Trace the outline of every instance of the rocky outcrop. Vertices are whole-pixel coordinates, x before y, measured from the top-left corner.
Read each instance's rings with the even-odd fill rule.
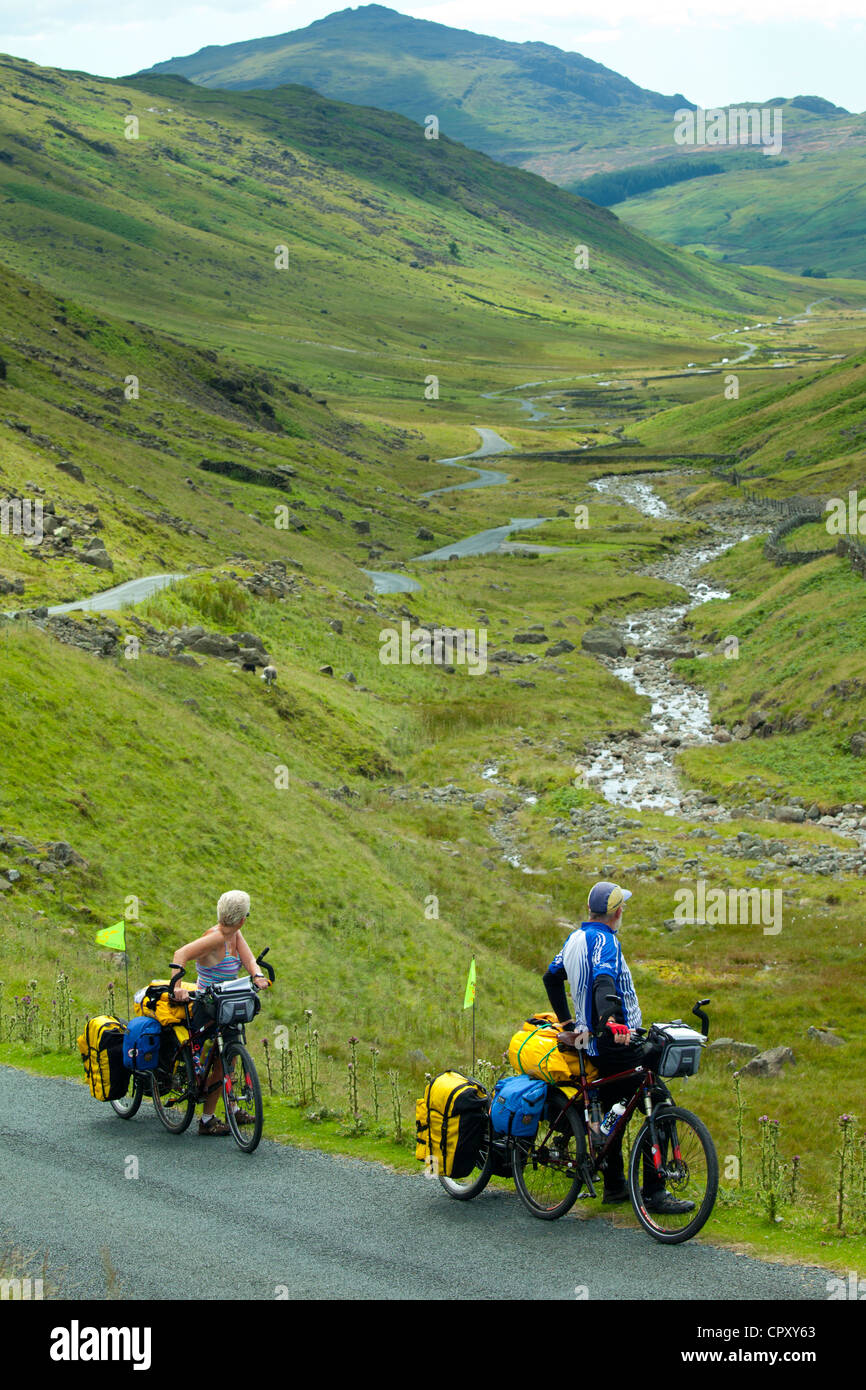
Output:
[[[832,1030],[825,1028],[810,1026],[807,1030],[807,1036],[811,1039],[824,1045],[834,1047],[844,1046],[844,1040],[837,1036]]]
[[[756,1055],[739,1070],[739,1075],[770,1077],[779,1077],[786,1066],[794,1065],[796,1061],[793,1051],[789,1048],[784,1046],[778,1046]]]
[[[597,654],[617,658],[626,655],[626,648],[620,636],[613,628],[605,627],[595,627],[585,631],[581,638],[581,646],[583,650],[591,654]]]
[[[286,492],[291,492],[291,481],[296,475],[296,471],[288,465],[278,465],[274,468],[257,467],[233,460],[202,458],[198,465],[201,470],[226,476],[239,481],[270,487]]]

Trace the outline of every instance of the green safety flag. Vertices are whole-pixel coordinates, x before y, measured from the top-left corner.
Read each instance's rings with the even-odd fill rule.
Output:
[[[95,943],[125,952],[125,921],[122,920],[113,926],[101,930],[96,934]]]
[[[472,1007],[475,1001],[476,987],[476,972],[475,959],[473,956],[470,967],[466,987],[463,1007],[466,1009]]]

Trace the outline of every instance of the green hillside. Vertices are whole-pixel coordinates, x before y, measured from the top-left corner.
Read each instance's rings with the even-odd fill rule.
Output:
[[[684,247],[703,250],[729,263],[772,264],[792,273],[818,269],[829,275],[866,275],[863,232],[866,212],[866,116],[817,116],[785,106],[781,164],[777,167],[775,155],[745,168],[735,151],[736,170],[616,200],[617,215],[642,231]],[[715,163],[710,149],[701,158]],[[575,188],[589,197],[586,183]]]
[[[779,497],[798,495],[830,497],[862,484],[866,462],[866,429],[863,422],[866,405],[866,356],[861,351],[816,373],[801,370],[782,386],[773,382],[754,389],[746,376],[742,376],[739,399],[727,400],[720,390],[712,398],[660,412],[639,426],[637,432],[646,447],[702,447],[708,452],[741,456],[740,470],[745,485],[759,493]]]
[[[338,371],[358,371],[377,382],[376,394],[419,398],[428,372],[438,372],[452,399],[462,385],[486,390],[508,367],[569,361],[577,370],[604,353],[639,359],[649,338],[677,358],[730,316],[791,309],[792,288],[760,273],[714,268],[634,233],[612,215],[529,174],[508,169],[446,138],[430,142],[404,117],[370,110],[359,123],[357,108],[328,101],[299,86],[266,93],[220,93],[171,77],[147,77],[124,83],[46,71],[6,58],[0,106],[6,156],[0,164],[0,232],[10,265],[75,300],[216,347],[295,374],[299,361],[334,361],[333,343],[341,348]],[[575,246],[587,247],[589,268],[575,269]],[[127,117],[138,119],[138,140],[124,138]],[[457,354],[471,375],[447,370]],[[331,382],[318,366],[316,385]]]
[[[448,136],[509,163],[523,164],[548,149],[561,146],[565,129],[579,129],[582,141],[596,137],[614,115],[650,121],[688,104],[682,94],[666,95],[644,89],[601,64],[543,43],[514,43],[406,16],[376,3],[340,11],[290,33],[228,45],[205,47],[195,54],[156,64],[149,72],[179,74],[202,85],[230,89],[271,88],[298,82],[325,95],[404,114],[420,124],[433,112]]]
[[[179,74],[207,87],[259,89],[297,82],[331,97],[399,112],[422,124],[433,113],[447,136],[609,206],[615,203],[623,219],[658,238],[746,265],[767,264],[798,274],[804,268],[821,268],[831,275],[866,275],[862,252],[866,214],[863,196],[866,118],[814,96],[777,97],[768,102],[738,101],[739,109],[779,111],[781,152],[766,158],[749,145],[679,145],[674,141],[675,113],[694,105],[681,94],[667,96],[640,88],[626,78],[580,55],[537,43],[513,43],[405,16],[376,4],[341,11],[291,33],[209,48],[155,65],[153,72]]]

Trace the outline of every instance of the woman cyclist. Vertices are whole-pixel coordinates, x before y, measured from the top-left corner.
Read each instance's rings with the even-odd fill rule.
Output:
[[[219,898],[217,907],[218,923],[202,936],[182,947],[173,954],[172,972],[193,959],[196,963],[199,988],[236,979],[243,965],[259,988],[267,987],[270,980],[258,973],[254,956],[240,930],[250,914],[250,896],[244,892],[232,889]],[[213,1088],[205,1101],[198,1129],[198,1135],[221,1136],[230,1133],[227,1123],[214,1118],[223,1074],[221,1062],[217,1059],[211,1075]],[[212,1020],[203,1002],[192,1002],[191,1021],[193,1031],[206,1033],[212,1025]],[[238,1122],[242,1125],[255,1122],[252,1115],[233,1105]],[[193,996],[177,982],[172,997],[178,1002]]]

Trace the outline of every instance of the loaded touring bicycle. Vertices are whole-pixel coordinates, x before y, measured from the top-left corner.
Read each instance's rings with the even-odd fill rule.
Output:
[[[532,1215],[546,1221],[565,1216],[580,1195],[593,1198],[611,1146],[626,1130],[633,1117],[643,1118],[630,1149],[625,1178],[632,1206],[643,1229],[661,1243],[676,1244],[688,1240],[702,1228],[714,1207],[718,1186],[718,1160],[712,1139],[701,1119],[674,1102],[665,1081],[697,1073],[710,1024],[701,999],[691,1012],[702,1021],[700,1033],[678,1019],[633,1031],[633,1036],[652,1044],[652,1065],[647,1062],[603,1078],[576,1043],[577,1035],[551,1029],[549,1018],[529,1020],[544,1026],[560,1062],[571,1059],[572,1080],[551,1080],[543,1074],[507,1078],[497,1083],[492,1098],[478,1082],[459,1077],[475,1093],[477,1114],[469,1130],[473,1152],[459,1160],[457,1139],[444,1143],[435,1161],[436,1175],[449,1197],[464,1201],[479,1196],[493,1176],[512,1177],[520,1198]],[[641,1175],[646,1163],[682,1209],[675,1212],[654,1212],[642,1196]],[[634,1083],[634,1091],[605,1114],[604,1089],[620,1094]],[[419,1156],[429,1163],[433,1136],[419,1125]]]
[[[138,1111],[146,1091],[150,1091],[156,1114],[169,1133],[182,1134],[190,1125],[197,1105],[216,1089],[222,1089],[227,1125],[240,1148],[249,1154],[259,1145],[263,1127],[263,1109],[261,1089],[254,1061],[246,1045],[245,1028],[260,1010],[259,989],[249,976],[208,986],[196,992],[192,1001],[175,1001],[169,996],[184,972],[177,969],[169,981],[153,981],[136,996],[135,1017],[126,1028],[117,1020],[109,1020],[121,1034],[126,1077],[112,1059],[112,1079],[97,1092],[91,1079],[91,1092],[100,1099],[108,1099],[117,1116],[130,1120]],[[191,1004],[203,1006],[207,1016],[204,1028],[192,1029]],[[255,960],[273,983],[276,973],[265,959],[268,947]],[[252,1117],[252,1123],[242,1125],[234,1112],[237,1105]],[[89,1080],[94,1069],[81,1047]],[[217,1060],[222,1063],[222,1078],[214,1081]]]

